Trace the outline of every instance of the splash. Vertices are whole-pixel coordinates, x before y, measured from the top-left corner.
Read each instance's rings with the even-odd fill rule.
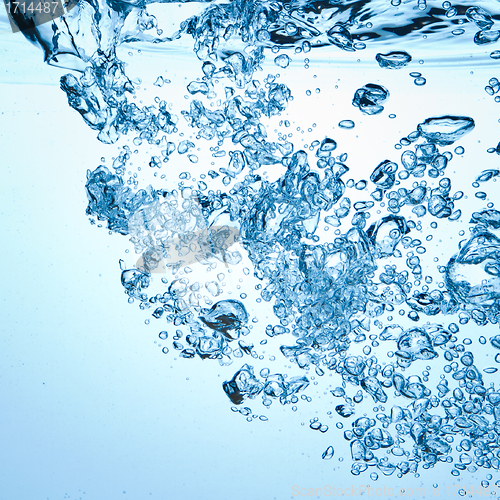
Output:
[[[331,373],[340,385],[331,391],[339,428],[349,421],[344,437],[351,455],[353,476],[368,470],[399,477],[448,463],[452,474],[500,468],[498,453],[500,394],[492,381],[488,386],[466,339],[459,341],[460,326],[472,322],[479,327],[500,322],[500,240],[494,233],[500,226],[500,214],[492,206],[471,214],[471,235],[439,270],[445,281],[427,274],[426,246],[418,237],[425,229],[429,243],[438,221],[459,221],[464,192],[451,190],[453,179],[445,175],[454,156],[464,154],[463,146],[448,150],[476,127],[473,117],[449,115],[427,117],[396,144],[397,157],[377,163],[368,179],[345,179],[350,169],[346,153],[337,154],[337,139],[319,136],[307,147],[298,147],[284,131],[273,140],[266,125],[293,104],[293,84],[282,83],[277,75],[256,78],[268,56],[280,70],[294,71],[294,58],[278,51],[293,48],[297,55],[324,48],[353,57],[361,50],[409,46],[424,35],[441,43],[471,33],[469,45],[479,51],[500,39],[500,32],[492,29],[499,16],[496,4],[485,2],[482,7],[416,2],[255,2],[244,0],[206,5],[202,12],[183,21],[174,35],[167,37],[145,5],[126,2],[92,3],[81,0],[75,8],[48,26],[34,28],[25,34],[43,48],[46,62],[75,70],[60,80],[69,104],[98,135],[98,140],[110,144],[126,138],[151,156],[146,166],[159,173],[182,154],[197,165],[199,144],[210,144],[212,156],[227,162],[217,170],[204,170],[197,181],[184,171],[175,187],[140,187],[131,167],[132,149],[125,144],[109,169],[104,164],[87,173],[88,216],[106,224],[110,231],[129,237],[140,259],[132,268],[120,260],[121,282],[130,303],[138,302],[141,310],[152,310],[151,317],[176,329],[171,345],[181,358],[213,359],[225,366],[244,356],[248,359],[222,387],[234,409],[249,420],[260,418],[242,403],[261,398],[266,410],[276,401],[295,410],[299,401],[313,401],[306,393],[313,377]],[[176,106],[161,99],[141,107],[131,101],[139,90],[116,55],[118,46],[131,42],[165,44],[183,37],[191,37],[201,69],[199,78],[186,84],[190,108],[174,112]],[[258,373],[249,359],[259,360],[256,332],[246,292],[238,300],[221,297],[231,266],[242,265],[245,258],[250,264],[242,272],[258,281],[256,304],[269,303],[275,324],[268,324],[261,334],[282,339],[280,354],[305,374],[292,377],[263,368]],[[367,118],[383,112],[390,90],[370,82],[355,91],[352,103]],[[406,50],[391,50],[373,57],[381,70],[400,70],[413,60]],[[191,277],[191,266],[199,264],[212,271],[218,265],[228,271],[203,283]],[[438,358],[446,361],[436,388],[429,387],[431,365],[417,375],[418,362],[435,364]],[[499,176],[496,169],[485,169],[475,181],[474,188]],[[372,416],[358,416],[365,397],[376,405]],[[276,180],[268,180],[257,172],[266,165],[277,169]],[[326,434],[330,428],[314,417],[309,428]],[[491,78],[485,92],[492,96],[498,91],[498,79]],[[331,460],[336,451],[329,444],[321,458]],[[319,236],[320,226],[331,228],[335,237]],[[353,120],[341,120],[339,129],[354,129]],[[426,82],[419,72],[411,72],[418,87]],[[358,194],[367,187],[370,199],[360,200]],[[158,337],[164,342],[170,335],[163,328]],[[488,376],[498,370],[489,366],[481,370]],[[164,76],[157,76],[155,86],[164,87]],[[155,276],[169,269],[172,279]],[[220,176],[224,190],[212,188]],[[189,129],[194,142],[180,134]],[[499,350],[497,335],[489,343]]]

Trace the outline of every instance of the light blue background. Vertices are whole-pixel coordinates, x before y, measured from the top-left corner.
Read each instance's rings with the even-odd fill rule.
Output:
[[[221,389],[222,382],[233,375],[240,363],[224,368],[200,359],[173,361],[174,353],[164,356],[156,346],[158,327],[146,325],[136,306],[128,305],[119,280],[118,260],[123,254],[124,238],[90,225],[86,216],[85,171],[96,167],[101,156],[110,156],[110,150],[95,139],[95,132],[86,127],[78,114],[70,109],[57,81],[64,71],[43,65],[41,52],[18,34],[11,34],[2,11],[0,41],[0,134],[2,175],[0,185],[2,291],[0,306],[0,500],[90,499],[94,500],[145,499],[283,500],[292,497],[292,486],[317,488],[328,484],[344,488],[369,483],[368,477],[356,478],[349,474],[350,456],[341,465],[338,454],[348,453],[348,445],[324,414],[335,406],[328,395],[328,405],[300,406],[297,414],[273,404],[268,422],[245,422],[244,417],[230,411],[230,403]],[[446,487],[457,482],[440,469],[402,481],[380,478],[377,487],[429,487],[435,481]],[[307,422],[321,410],[320,417],[332,427],[327,436],[310,430]],[[321,461],[320,454],[330,443],[337,450],[333,461]],[[460,484],[466,488],[479,482],[469,475]],[[257,414],[264,411],[259,402],[248,403]],[[457,111],[477,103],[456,102]],[[393,134],[384,147],[393,148]],[[401,126],[401,134],[409,133],[408,127]],[[468,143],[472,149],[477,137]],[[371,158],[369,150],[361,153]]]

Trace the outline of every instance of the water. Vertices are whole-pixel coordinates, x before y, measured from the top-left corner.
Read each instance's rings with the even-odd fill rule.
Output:
[[[496,50],[498,7],[487,1],[475,6],[420,2],[314,3],[151,4],[143,8],[124,3],[113,7],[82,2],[51,26],[45,24],[29,35],[51,65],[74,70],[60,78],[69,105],[110,152],[87,169],[85,184],[90,222],[124,238],[116,272],[129,303],[137,306],[148,327],[158,329],[159,355],[175,358],[176,365],[202,359],[219,367],[223,380],[212,381],[226,397],[227,409],[242,415],[240,425],[276,420],[300,426],[294,411],[317,437],[312,468],[335,462],[344,488],[381,486],[405,496],[409,478],[429,496],[452,495],[458,482],[488,495],[497,493],[490,476],[499,468],[499,392],[496,386],[499,302],[500,214],[495,208],[498,142],[495,94],[499,91]],[[274,494],[279,498],[317,495],[331,483],[315,480],[312,494],[295,484]]]

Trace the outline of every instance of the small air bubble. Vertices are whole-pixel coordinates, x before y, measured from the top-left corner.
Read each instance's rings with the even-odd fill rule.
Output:
[[[158,77],[154,83],[153,84],[154,86],[161,87],[165,84],[164,80],[162,76],[158,76]]]
[[[274,59],[274,63],[278,66],[284,69],[288,67],[291,61],[290,57],[288,55],[284,54],[283,54],[279,56],[278,56]]]

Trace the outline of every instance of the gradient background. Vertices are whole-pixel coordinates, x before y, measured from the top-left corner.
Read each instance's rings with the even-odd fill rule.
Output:
[[[301,404],[296,414],[274,402],[266,422],[246,422],[243,416],[232,412],[220,385],[240,367],[239,359],[228,368],[203,360],[175,360],[172,350],[166,357],[156,345],[158,327],[144,324],[145,314],[127,303],[119,278],[118,258],[122,258],[127,239],[90,225],[86,216],[85,171],[97,167],[100,157],[114,155],[117,147],[101,145],[77,113],[70,109],[57,81],[66,71],[44,65],[41,52],[21,36],[10,31],[5,13],[0,10],[0,136],[2,175],[0,185],[2,288],[0,299],[0,500],[90,499],[95,500],[142,499],[277,500],[297,498],[292,487],[319,488],[328,485],[345,488],[366,484],[381,488],[430,488],[435,481],[441,485],[441,497],[447,497],[447,486],[478,487],[485,473],[454,479],[445,467],[422,473],[421,478],[381,478],[375,483],[367,476],[350,476],[349,445],[325,414],[335,406],[325,384],[307,392],[324,400]],[[393,143],[429,115],[444,113],[468,114],[477,120],[476,131],[462,140],[468,159],[456,158],[449,167],[454,189],[467,189],[478,171],[498,165],[497,155],[486,155],[485,150],[498,142],[497,104],[482,89],[494,72],[490,68],[473,80],[467,68],[445,77],[426,68],[427,87],[416,89],[406,73],[393,74],[392,95],[383,118],[368,121],[343,98],[335,101],[336,108],[325,109],[319,95],[305,102],[302,87],[315,88],[312,78],[289,83],[296,98],[295,113],[311,122],[315,111],[319,122],[355,119],[356,131],[336,131],[358,167],[372,170],[376,149],[379,156],[393,150]],[[352,88],[378,78],[380,69],[360,70],[350,75],[340,66],[318,80],[324,98],[341,81],[340,91],[352,96]],[[460,238],[443,233],[439,253],[452,255]],[[309,419],[317,416],[331,427],[326,435],[309,430]],[[321,453],[331,444],[337,452],[331,461],[321,461]],[[248,404],[258,414],[265,410],[258,400]],[[392,111],[404,117],[399,121],[386,118]],[[493,365],[492,352],[483,352],[487,364]],[[488,337],[497,328],[483,328],[480,333]],[[477,337],[477,328],[461,329]],[[279,340],[272,347],[278,357]],[[339,380],[330,380],[331,388],[339,385]]]

